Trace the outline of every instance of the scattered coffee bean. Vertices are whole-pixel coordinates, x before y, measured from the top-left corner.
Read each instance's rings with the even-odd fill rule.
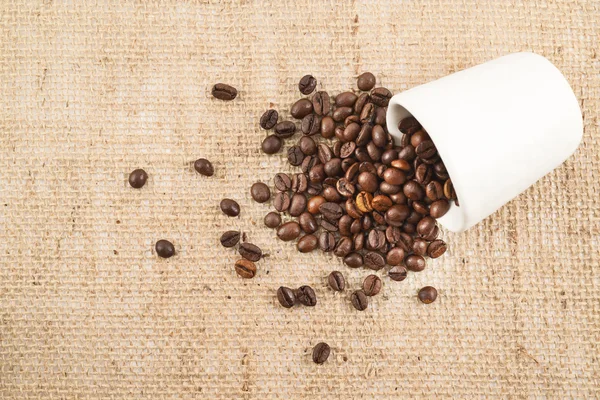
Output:
[[[345,288],[345,279],[342,273],[338,271],[333,271],[329,274],[328,279],[328,283],[331,288],[335,291],[343,291]]]
[[[387,107],[389,100],[392,96],[391,92],[386,88],[382,87],[378,87],[380,88],[376,88],[371,91],[371,99],[372,103],[378,106],[383,107]]]
[[[320,207],[324,202],[325,204],[326,200],[323,196],[317,195],[313,197],[312,197],[308,200],[307,207],[308,212],[314,215],[319,213],[320,211]]]
[[[305,156],[299,146],[295,145],[288,149],[287,156],[288,154],[288,160],[291,165],[296,166],[300,165],[303,161]]]
[[[263,141],[261,145],[262,151],[267,154],[274,154],[280,151],[281,148],[283,144],[283,142],[281,138],[275,135],[268,135]]]
[[[269,212],[264,218],[264,225],[270,228],[276,228],[280,225],[282,220],[280,214],[276,212]]]
[[[316,236],[312,234],[308,234],[299,239],[297,243],[297,250],[302,253],[307,253],[312,251],[317,248],[318,244],[318,240]]]
[[[251,195],[254,200],[259,203],[263,203],[269,200],[271,195],[269,187],[265,184],[261,182],[257,182],[252,185],[251,190]]]
[[[316,345],[313,349],[312,356],[313,361],[317,364],[323,364],[328,358],[330,354],[330,347],[327,343],[321,342]]]
[[[385,265],[385,261],[384,257],[380,254],[376,252],[372,251],[369,251],[364,254],[364,259],[365,265],[369,268],[373,270],[378,270],[384,267]]]
[[[200,158],[194,162],[194,169],[199,173],[205,176],[213,176],[214,172],[214,170],[213,166],[210,161],[204,158]]]
[[[418,295],[419,300],[423,303],[425,304],[429,304],[435,301],[437,297],[437,291],[434,287],[428,286],[426,286],[419,290]]]
[[[214,97],[221,100],[230,101],[236,98],[238,93],[236,89],[229,85],[221,83],[216,83],[212,88],[211,92]]]
[[[428,248],[428,256],[434,259],[439,257],[445,253],[447,248],[447,246],[445,242],[439,239],[438,239],[431,242]]]
[[[244,258],[250,261],[254,262],[259,261],[262,256],[262,252],[260,248],[254,244],[248,243],[242,243],[239,248],[239,254]]]
[[[351,296],[351,302],[355,309],[359,310],[360,311],[365,311],[368,306],[368,298],[366,294],[361,290],[360,290],[353,292]]]
[[[336,244],[335,237],[332,232],[322,232],[319,237],[319,248],[324,252],[330,252],[334,250]]]
[[[424,270],[426,265],[425,261],[423,257],[418,255],[411,255],[406,258],[405,263],[406,268],[412,271],[418,272]]]
[[[156,242],[155,246],[155,250],[158,256],[162,258],[168,258],[172,257],[175,253],[175,249],[174,246],[170,241],[166,240],[160,240]]]
[[[357,97],[354,93],[350,92],[344,92],[336,96],[335,102],[336,106],[341,107],[352,107],[356,101]]]
[[[368,296],[375,296],[380,292],[382,285],[381,279],[375,275],[368,275],[364,280],[362,286],[363,292]]]
[[[222,212],[231,217],[233,217],[238,216],[240,212],[240,208],[239,204],[235,201],[231,199],[225,199],[221,200],[220,205]]]
[[[363,256],[359,253],[354,252],[356,253],[351,253],[344,257],[344,263],[348,266],[352,268],[357,268],[363,266],[364,264]]]
[[[223,233],[220,239],[220,241],[221,245],[227,248],[233,247],[238,244],[238,243],[240,239],[241,235],[239,231],[235,231],[231,230],[233,231],[227,231]]]
[[[407,276],[407,269],[403,266],[394,266],[389,270],[388,275],[392,280],[397,281],[403,281]]]
[[[317,80],[311,75],[306,75],[301,78],[299,82],[299,87],[298,85],[300,92],[304,95],[308,95],[313,92],[316,87],[317,83]]]
[[[320,116],[326,116],[330,111],[330,98],[327,92],[319,91],[313,96],[312,101],[313,109],[316,114]]]
[[[363,91],[367,91],[371,90],[375,86],[376,80],[375,76],[371,73],[370,72],[366,72],[360,75],[359,74],[357,81],[357,85],[358,89]]]
[[[285,192],[291,189],[291,179],[287,174],[281,173],[279,173],[275,175],[274,180],[274,185],[277,190],[281,192]]]
[[[305,98],[303,98],[294,103],[290,109],[290,113],[294,118],[298,119],[302,119],[307,115],[313,112],[313,106],[311,101]]]
[[[130,185],[134,188],[138,189],[144,186],[147,181],[148,177],[148,174],[142,169],[136,169],[130,173],[128,180]]]
[[[299,287],[295,293],[296,298],[298,302],[306,306],[315,306],[317,303],[317,299],[314,290],[309,286],[304,285]]]
[[[283,224],[279,227],[277,231],[277,235],[281,240],[286,241],[290,241],[296,239],[300,234],[301,230],[300,225],[294,221],[290,221]]]
[[[295,193],[291,198],[289,207],[288,211],[291,216],[298,217],[306,210],[307,202],[305,195],[300,193]]]
[[[329,139],[333,137],[334,135],[335,130],[336,126],[335,125],[335,121],[329,116],[327,116],[322,118],[321,123],[321,136],[324,138]]]
[[[420,256],[424,256],[427,255],[427,252],[429,244],[426,240],[419,238],[418,238],[414,240],[413,245],[413,253]]]
[[[276,210],[280,212],[283,212],[288,210],[290,205],[290,197],[288,193],[286,192],[280,192],[275,195],[275,196],[273,200],[273,205]]]
[[[270,110],[265,111],[261,117],[260,120],[260,125],[262,129],[268,130],[272,129],[277,123],[278,119],[278,115],[279,116],[277,111],[272,109],[268,109]]]
[[[386,257],[386,261],[388,265],[393,266],[397,266],[402,264],[404,260],[405,254],[404,250],[398,247],[394,247],[388,251]]]
[[[253,278],[256,274],[257,269],[255,265],[252,261],[245,259],[241,259],[235,262],[235,269],[237,274],[242,278],[249,279]]]
[[[296,131],[296,125],[291,121],[284,121],[277,123],[275,126],[275,134],[279,137],[283,139],[293,136]]]
[[[335,248],[334,249],[334,254],[338,257],[344,257],[350,253],[353,249],[353,240],[349,237],[342,237],[337,243]]]
[[[303,153],[307,156],[311,156],[315,154],[317,150],[317,146],[315,142],[311,137],[305,136],[299,140],[299,141],[298,145]]]
[[[277,290],[277,298],[279,302],[282,306],[286,308],[290,308],[294,306],[296,301],[296,296],[295,298],[294,290],[288,287],[282,286]]]

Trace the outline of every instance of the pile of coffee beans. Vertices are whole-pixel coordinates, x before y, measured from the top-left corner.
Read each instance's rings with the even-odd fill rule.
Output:
[[[302,137],[286,151],[289,164],[300,168],[296,174],[278,173],[274,176],[272,206],[277,210],[268,213],[264,221],[266,226],[277,230],[277,236],[284,241],[297,240],[297,250],[304,253],[317,249],[337,255],[351,268],[365,267],[372,270],[380,270],[389,265],[387,273],[392,281],[403,281],[409,271],[422,271],[426,266],[426,257],[437,258],[446,252],[446,243],[440,239],[436,220],[447,213],[452,202],[458,204],[451,180],[433,142],[426,131],[414,117],[407,117],[398,124],[403,136],[397,147],[386,126],[387,105],[392,94],[386,87],[376,87],[376,77],[367,71],[358,77],[357,86],[359,90],[343,92],[334,97],[325,91],[313,93],[317,85],[316,79],[308,74],[300,80],[299,89],[304,96],[291,105],[290,114],[297,122],[290,120],[279,121],[279,113],[272,109],[265,111],[258,124],[264,129],[273,131],[262,141],[262,151],[273,155],[282,149],[285,140],[293,137],[298,129],[302,132]],[[368,298],[381,290],[381,279],[371,274],[365,280],[361,289],[353,292],[349,300],[357,310],[368,308]],[[259,182],[253,185],[251,191],[253,199],[264,204],[272,194],[267,184]],[[343,290],[346,282],[338,271],[327,280],[334,290]],[[291,218],[284,223],[279,213],[285,213]]]

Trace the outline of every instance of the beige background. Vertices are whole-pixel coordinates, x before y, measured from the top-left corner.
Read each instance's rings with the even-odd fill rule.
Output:
[[[0,399],[319,399],[428,397],[587,398],[600,397],[600,256],[600,171],[598,115],[600,108],[600,2],[594,1],[478,2],[467,0],[337,2],[331,1],[41,1],[2,0],[0,14]],[[363,314],[352,309],[345,294],[334,294],[325,287],[325,276],[336,267],[346,274],[353,289],[368,272],[348,270],[335,258],[321,254],[297,255],[292,244],[279,242],[261,221],[269,207],[251,202],[247,189],[256,180],[269,181],[275,172],[288,169],[283,155],[267,156],[258,151],[264,132],[258,129],[257,118],[271,104],[287,117],[301,75],[312,72],[319,80],[319,87],[335,93],[354,87],[356,74],[369,70],[394,93],[514,51],[535,51],[549,58],[564,72],[580,101],[585,120],[584,141],[574,156],[512,203],[466,234],[443,233],[451,251],[402,283],[384,280],[384,290]],[[271,256],[260,263],[257,279],[242,282],[233,272],[234,253],[217,245],[221,232],[240,227]],[[274,292],[279,285],[314,285],[319,299],[318,307],[285,310],[277,305]],[[226,104],[209,97],[210,86],[220,80],[240,89],[239,98]],[[313,365],[308,352],[322,339],[331,344],[334,353],[324,366]],[[240,218],[227,218],[218,211],[218,202],[225,195],[239,200],[243,210]],[[152,246],[160,237],[174,241],[179,255],[168,260],[157,259]],[[201,155],[213,161],[217,174],[209,179],[196,175],[189,164]],[[125,183],[130,170],[141,167],[150,172],[149,184],[136,191]],[[416,291],[426,283],[439,288],[439,300],[428,307],[417,302]]]

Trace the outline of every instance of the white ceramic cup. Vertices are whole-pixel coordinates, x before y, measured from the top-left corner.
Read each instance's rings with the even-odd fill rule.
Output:
[[[452,180],[459,202],[459,207],[453,204],[447,214],[438,221],[450,231],[461,232],[480,222],[562,163],[574,152],[581,140],[583,131],[582,115],[577,99],[564,76],[551,62],[539,55],[531,53],[515,53],[453,74],[395,95],[390,100],[387,113],[387,128],[398,144],[402,135],[398,128],[399,121],[411,114],[421,123],[435,144]]]

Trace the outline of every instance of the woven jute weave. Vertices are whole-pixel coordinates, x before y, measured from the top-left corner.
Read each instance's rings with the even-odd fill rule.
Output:
[[[40,1],[0,0],[0,399],[247,399],[544,398],[600,398],[600,139],[598,116],[600,109],[600,3],[596,1],[474,1],[470,0],[384,1]],[[272,182],[274,172],[291,170],[283,153],[269,157],[258,150],[265,133],[258,128],[258,118],[270,105],[288,118],[290,104],[298,97],[297,82],[307,72],[318,78],[320,88],[336,93],[353,88],[357,74],[369,70],[394,93],[515,51],[533,51],[548,57],[565,75],[579,98],[586,130],[580,148],[566,163],[478,226],[462,234],[442,233],[450,248],[447,254],[399,284],[383,276],[384,288],[364,313],[353,310],[346,294],[335,294],[326,288],[326,274],[337,268],[347,276],[350,288],[357,288],[368,271],[347,269],[333,255],[297,253],[293,244],[280,242],[261,220],[270,207],[252,202],[248,189],[254,181]],[[236,254],[218,246],[221,232],[240,228],[270,256],[258,263],[259,273],[254,280],[241,280],[232,269]],[[313,308],[282,309],[274,298],[277,286],[313,285],[320,303]],[[233,103],[212,99],[209,88],[217,81],[238,87],[240,94]],[[310,349],[321,340],[332,345],[332,357],[320,367],[311,361]],[[224,217],[217,206],[222,197],[237,198],[243,210],[239,218]],[[178,255],[165,261],[154,254],[153,244],[162,237],[175,243]],[[151,176],[141,191],[127,186],[128,172],[143,167]],[[199,156],[212,160],[217,173],[211,178],[201,177],[190,166]],[[440,292],[437,302],[424,306],[415,298],[419,287],[433,284]]]

